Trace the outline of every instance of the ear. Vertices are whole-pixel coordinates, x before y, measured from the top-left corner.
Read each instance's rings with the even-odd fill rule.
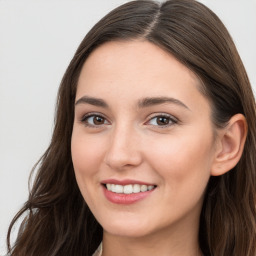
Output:
[[[217,142],[215,155],[211,171],[211,176],[219,176],[227,172],[236,166],[241,157],[243,151],[246,138],[247,134],[247,123],[245,117],[241,114],[235,114],[230,120],[225,128],[221,129],[217,132]]]

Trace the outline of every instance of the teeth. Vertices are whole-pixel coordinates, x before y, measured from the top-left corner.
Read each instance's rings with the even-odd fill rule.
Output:
[[[133,187],[133,193],[138,193],[142,190],[140,190],[141,186],[137,184],[134,184]]]
[[[115,185],[113,184],[111,184],[111,191],[116,192],[115,189]]]
[[[141,189],[140,187],[141,192],[146,192],[147,190],[147,186],[145,185],[141,185]]]
[[[123,193],[124,191],[124,187],[121,185],[115,185],[115,192],[118,193]]]
[[[118,185],[123,187],[123,190],[124,194],[129,194],[133,193],[133,186],[131,185],[124,185],[126,186]],[[118,186],[117,184],[116,186]]]
[[[135,184],[133,185],[131,184],[123,186],[124,185],[107,184],[106,183],[107,190],[117,193],[129,194],[133,193],[137,193],[149,191],[153,189],[154,187],[153,185],[147,186],[148,185],[143,185]]]

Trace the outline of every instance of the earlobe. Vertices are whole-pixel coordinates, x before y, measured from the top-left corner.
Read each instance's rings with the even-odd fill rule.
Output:
[[[219,176],[227,172],[236,166],[240,159],[243,151],[246,138],[247,134],[247,123],[245,117],[241,114],[235,114],[230,120],[227,126],[220,131],[218,135],[218,146],[216,150],[216,153],[211,172],[211,176]]]

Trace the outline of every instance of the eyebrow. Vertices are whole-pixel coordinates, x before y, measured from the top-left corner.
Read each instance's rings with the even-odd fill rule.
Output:
[[[108,104],[103,100],[98,98],[91,97],[85,96],[82,97],[75,102],[75,105],[84,104],[88,104],[96,106],[105,108],[109,108]]]
[[[168,103],[170,103],[175,104],[184,108],[189,109],[183,102],[177,99],[170,97],[147,97],[138,101],[138,107],[140,108],[144,108],[152,106],[157,105]],[[109,106],[103,99],[92,97],[87,96],[83,96],[75,102],[75,105],[84,104],[88,104],[96,106],[105,108],[109,108]]]
[[[177,105],[183,107],[187,109],[189,109],[189,107],[187,106],[181,101],[177,99],[170,97],[147,97],[147,98],[140,100],[138,104],[140,108],[142,108],[156,105],[168,103],[176,104]]]

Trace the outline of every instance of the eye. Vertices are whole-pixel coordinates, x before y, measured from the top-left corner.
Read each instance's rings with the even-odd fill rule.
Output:
[[[100,115],[94,114],[87,114],[89,115],[85,115],[82,119],[81,122],[85,124],[87,126],[95,127],[96,126],[100,126],[105,125],[110,123],[107,120],[107,119]]]
[[[158,115],[151,118],[147,123],[148,124],[154,126],[160,126],[165,127],[173,125],[177,123],[177,119],[176,119],[170,115],[168,115],[164,114],[166,115],[161,114],[163,115]]]

